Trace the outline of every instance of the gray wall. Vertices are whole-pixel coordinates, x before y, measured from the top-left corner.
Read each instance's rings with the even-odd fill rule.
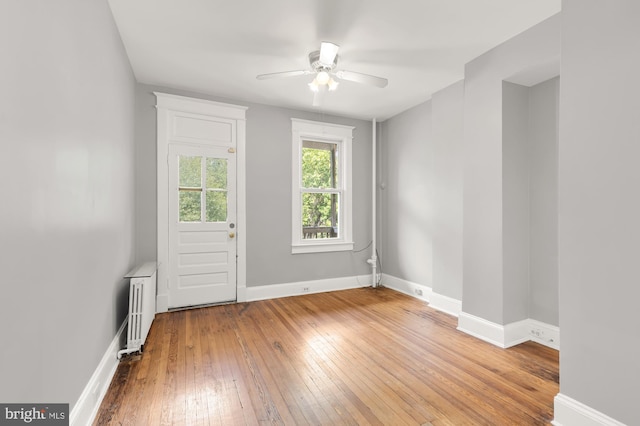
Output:
[[[558,282],[558,165],[559,95],[560,79],[556,77],[529,88],[529,129],[528,133],[529,177],[529,198],[530,202],[529,219],[530,262],[529,267],[529,318],[559,327]]]
[[[559,80],[557,77],[530,87],[503,81],[503,212],[504,310],[505,324],[531,318],[558,327],[558,290],[557,267],[558,260],[557,243],[557,188],[558,112]]]
[[[562,349],[560,355],[560,392],[628,425],[640,424],[638,405],[638,384],[640,380],[640,321],[637,314],[640,297],[638,270],[640,231],[640,199],[639,195],[640,123],[640,51],[638,43],[640,39],[640,3],[632,0],[605,2],[593,0],[564,0],[563,4],[562,69],[560,98],[559,191],[559,242],[560,322],[562,329]]]
[[[504,81],[502,87],[502,242],[503,290],[503,322],[507,324],[528,318],[529,266],[529,225],[530,221],[529,178],[530,169],[528,148],[529,118],[529,91],[527,87]]]
[[[464,312],[498,324],[505,324],[505,307],[504,251],[503,206],[504,196],[503,187],[502,82],[511,76],[549,62],[560,54],[560,16],[556,15],[506,42],[467,64],[465,70],[464,115],[464,171],[463,242],[464,246],[463,273],[463,300],[462,307]]]
[[[499,123],[499,162],[496,167],[501,197],[499,208],[500,251],[497,256],[505,284],[495,288],[495,299],[480,302],[494,305],[497,315],[507,323],[532,318],[553,325],[558,325],[557,238],[557,180],[558,78],[530,87],[504,82],[501,76],[513,74],[516,69],[520,80],[534,81],[547,75],[536,68],[534,75],[528,70],[527,55],[519,52],[521,68],[501,69],[505,63],[510,66],[510,55],[523,45],[512,42],[513,46],[502,47],[502,52],[490,51],[486,62],[482,57],[477,60],[488,67],[487,75],[472,82],[473,90],[492,92],[491,104],[499,108],[500,121],[480,124],[494,131]],[[465,82],[460,81],[434,94],[432,100],[381,123],[380,140],[379,182],[385,185],[385,189],[379,189],[380,239],[384,272],[403,279],[430,286],[435,293],[459,300],[463,300],[463,196],[469,196],[463,187]],[[558,54],[558,40],[545,38],[550,25],[552,37],[558,36],[559,24],[557,17],[536,32],[548,52],[538,55],[537,62]],[[525,48],[541,41],[534,37],[524,40]],[[468,210],[469,220],[476,221],[477,211]],[[476,143],[476,137],[469,137],[468,143]],[[485,99],[472,99],[483,105]],[[485,159],[479,158],[466,159],[473,162]]]
[[[380,135],[381,170],[377,172],[385,189],[380,191],[381,221],[381,234],[379,240],[382,272],[395,277],[431,287],[433,274],[432,247],[432,199],[433,149],[431,123],[431,102],[429,101],[402,113],[382,123]]]
[[[380,227],[380,242],[383,272],[398,278],[431,287],[434,292],[458,300],[462,299],[463,232],[462,227],[463,197],[463,126],[464,82],[460,81],[434,94],[432,99],[381,123],[380,142],[379,180],[385,189],[379,189]]]
[[[136,225],[140,240],[138,256],[144,259],[156,259],[156,116],[154,91],[195,97],[248,106],[246,118],[247,204],[247,287],[370,274],[371,270],[365,260],[371,256],[371,251],[291,255],[291,117],[296,118],[355,126],[353,145],[353,233],[356,251],[364,248],[371,242],[371,173],[372,150],[371,146],[372,126],[370,122],[326,115],[321,113],[297,111],[276,107],[224,99],[172,89],[138,84],[137,89],[137,188],[138,197]]]
[[[433,164],[433,281],[432,290],[436,293],[462,301],[462,272],[463,252],[462,237],[463,191],[463,159],[462,155],[463,133],[464,81],[460,81],[434,94],[432,100]]]
[[[0,72],[0,173],[4,205],[0,212],[0,269],[2,273],[0,371],[0,402],[69,402],[73,407],[124,319],[127,305],[127,283],[121,278],[134,264],[134,78],[106,1],[63,0],[54,2],[5,1],[0,3],[0,50],[4,57]]]

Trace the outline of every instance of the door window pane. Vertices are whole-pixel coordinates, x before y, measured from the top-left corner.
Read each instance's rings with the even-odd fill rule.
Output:
[[[227,222],[227,191],[206,191],[206,222]]]
[[[179,187],[192,187],[201,188],[201,157],[179,156]]]
[[[338,148],[338,144],[313,141],[303,141],[302,148],[302,159],[301,163],[302,171],[302,186],[305,188],[338,188],[338,169],[337,164]]]
[[[217,158],[206,158],[206,187],[209,189],[227,189],[227,159]]]
[[[201,191],[191,191],[179,190],[179,222],[201,222]]]
[[[303,238],[307,239],[312,238],[336,238],[338,231],[338,216],[339,194],[335,193],[311,193],[307,192],[302,194],[302,216]]]
[[[204,203],[204,221],[209,222],[227,222],[227,186],[228,160],[223,158],[211,158],[196,156],[179,156],[179,222],[202,222],[202,203]],[[202,168],[204,164],[204,177]]]

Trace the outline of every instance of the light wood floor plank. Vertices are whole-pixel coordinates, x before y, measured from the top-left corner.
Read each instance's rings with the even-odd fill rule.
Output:
[[[500,349],[456,330],[457,319],[428,307],[424,302],[388,289],[358,289],[158,314],[154,322],[143,354],[126,357],[120,364],[95,421],[94,425],[394,425],[546,425],[553,419],[553,398],[558,392],[558,351],[530,342],[508,349]]]

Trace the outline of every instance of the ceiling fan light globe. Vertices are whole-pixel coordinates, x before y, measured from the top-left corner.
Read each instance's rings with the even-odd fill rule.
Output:
[[[317,93],[319,90],[319,86],[315,78],[311,83],[308,83],[308,85],[311,91],[315,93]]]
[[[332,78],[330,78],[328,82],[328,85],[329,91],[335,91],[337,88],[339,84],[340,83],[336,81]]]
[[[315,81],[317,81],[318,86],[319,85],[323,85],[328,84],[331,79],[330,75],[325,71],[320,71],[317,75]]]

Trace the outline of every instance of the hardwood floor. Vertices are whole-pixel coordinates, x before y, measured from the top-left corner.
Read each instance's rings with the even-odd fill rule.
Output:
[[[359,289],[181,311],[156,315],[143,355],[129,357],[121,362],[97,416],[94,425],[253,425],[257,424],[316,425],[525,425],[548,424],[553,418],[553,399],[558,391],[558,351],[530,342],[504,350],[457,331],[457,319],[428,307],[424,302],[385,288]]]

